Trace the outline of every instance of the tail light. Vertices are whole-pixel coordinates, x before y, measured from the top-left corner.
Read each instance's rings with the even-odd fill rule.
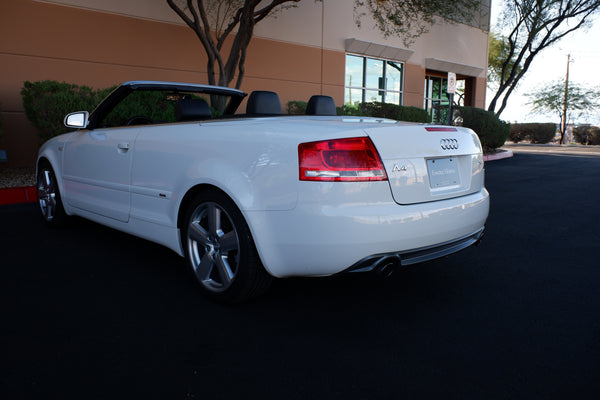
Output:
[[[300,180],[309,181],[383,181],[388,179],[381,160],[370,138],[366,137],[358,137],[303,143],[298,146]]]

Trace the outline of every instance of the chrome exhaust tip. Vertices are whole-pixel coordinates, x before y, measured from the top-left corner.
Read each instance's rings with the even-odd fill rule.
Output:
[[[400,257],[396,256],[388,256],[382,258],[378,261],[374,265],[373,269],[378,276],[382,278],[387,278],[391,276],[395,269],[401,266],[401,262]]]

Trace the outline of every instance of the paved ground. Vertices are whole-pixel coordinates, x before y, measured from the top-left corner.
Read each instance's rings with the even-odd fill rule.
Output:
[[[600,157],[592,155],[534,154],[516,150],[513,158],[487,163],[487,185],[492,195],[492,208],[483,244],[453,256],[406,269],[383,282],[366,275],[313,280],[301,279],[279,281],[267,296],[251,304],[235,307],[216,305],[198,295],[178,256],[156,245],[80,220],[67,230],[49,230],[41,223],[34,205],[0,206],[1,308],[0,399],[229,399],[233,398],[324,399],[458,398],[463,399],[600,399],[600,284],[599,241]]]
[[[545,144],[507,144],[502,147],[502,149],[518,152],[541,154],[568,155],[586,155],[591,156],[596,155],[600,155],[600,146],[567,145]]]

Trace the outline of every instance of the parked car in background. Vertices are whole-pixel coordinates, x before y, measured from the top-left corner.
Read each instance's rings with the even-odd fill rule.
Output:
[[[484,185],[484,165],[481,145],[475,132],[465,128],[407,123],[384,119],[336,116],[332,98],[316,95],[309,102],[306,116],[283,116],[277,94],[258,90],[249,96],[239,90],[186,83],[134,81],[122,84],[91,113],[77,111],[65,117],[65,125],[79,130],[48,140],[39,151],[37,174],[40,211],[48,224],[61,224],[69,215],[76,215],[163,245],[184,257],[206,295],[222,301],[243,301],[265,292],[273,277],[324,276],[348,272],[378,271],[385,274],[399,267],[451,254],[477,242],[482,235],[489,208],[489,197]],[[246,101],[246,114],[235,114],[242,102]]]

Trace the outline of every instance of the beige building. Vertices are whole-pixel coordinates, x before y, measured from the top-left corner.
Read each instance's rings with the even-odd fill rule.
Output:
[[[241,90],[248,92],[258,89],[278,91],[284,105],[291,100],[307,100],[313,93],[333,96],[337,105],[367,101],[382,101],[431,109],[432,105],[444,102],[447,72],[455,72],[464,91],[463,104],[484,108],[485,98],[490,0],[482,0],[478,19],[472,25],[439,23],[407,49],[399,38],[385,38],[367,17],[363,17],[361,28],[355,26],[354,0],[302,0],[296,8],[288,9],[258,24],[247,54],[246,71]],[[37,133],[24,116],[20,93],[24,81],[53,80],[104,88],[129,80],[157,80],[207,83],[206,60],[199,40],[169,7],[164,0],[1,0],[0,5],[0,103],[3,137],[0,141],[0,149],[5,150],[7,160],[0,160],[0,166],[33,166],[39,143]]]

